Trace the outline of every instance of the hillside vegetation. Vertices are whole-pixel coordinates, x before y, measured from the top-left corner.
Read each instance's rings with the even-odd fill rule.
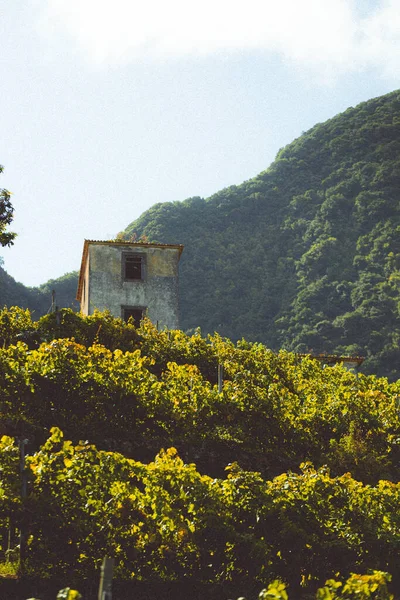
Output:
[[[206,199],[196,197],[180,202],[156,204],[123,232],[126,238],[144,235],[151,241],[185,244],[180,267],[180,291],[181,325],[186,332],[200,326],[204,334],[217,332],[234,340],[259,341],[276,350],[283,348],[297,352],[331,353],[366,356],[363,371],[397,379],[400,375],[400,320],[399,316],[400,266],[400,92],[396,91],[352,108],[322,124],[317,125],[280,151],[271,166],[258,176],[238,186],[232,186]],[[0,305],[13,303],[32,308],[37,317],[46,313],[50,304],[52,287],[64,287],[57,303],[61,306],[73,306],[77,276],[70,273],[68,281],[53,281],[35,290],[0,288]],[[21,301],[13,300],[21,294]]]
[[[36,319],[38,319],[50,311],[52,304],[52,292],[55,291],[55,304],[61,308],[72,308],[79,311],[79,304],[76,300],[78,273],[75,271],[64,275],[56,279],[52,279],[42,285],[35,287],[28,287],[15,281],[5,270],[2,266],[0,260],[0,307],[9,307],[16,306],[30,310]]]
[[[366,102],[314,127],[279,152],[275,161],[266,171],[239,186],[231,186],[208,199],[192,198],[182,202],[157,204],[125,229],[127,238],[133,232],[146,235],[150,240],[185,244],[180,270],[182,327],[186,330],[200,326],[205,333],[216,331],[231,338],[262,341],[270,348],[367,356],[364,370],[399,378],[400,205],[399,200],[400,172],[400,92],[394,93]]]
[[[198,331],[189,336],[180,331],[159,331],[147,320],[138,328],[101,312],[85,318],[68,309],[33,322],[28,310],[14,309],[0,312],[0,471],[0,550],[4,552],[9,542],[8,529],[24,529],[24,573],[44,577],[69,578],[71,585],[93,577],[105,553],[116,558],[116,577],[154,585],[175,582],[214,586],[214,598],[258,590],[277,579],[286,583],[292,599],[311,598],[328,577],[344,581],[352,574],[377,570],[393,574],[393,590],[400,592],[398,572],[399,501],[399,383],[350,373],[339,365],[324,368],[318,361],[282,351],[277,355],[259,343],[241,341],[236,344],[217,335],[202,337]],[[27,499],[21,499],[18,440],[27,440]],[[372,590],[386,588],[387,577],[377,573],[356,584]],[[222,391],[217,386],[218,364],[225,368]],[[388,594],[359,596],[389,600]],[[332,593],[318,598],[335,598],[333,581]]]

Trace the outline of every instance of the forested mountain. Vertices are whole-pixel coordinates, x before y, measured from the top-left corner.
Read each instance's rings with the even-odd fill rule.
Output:
[[[15,281],[0,265],[0,306],[5,306],[9,307],[14,306],[19,306],[25,308],[29,307],[33,311],[35,311],[35,306],[31,289]]]
[[[280,151],[272,165],[263,173],[239,186],[231,186],[207,199],[193,198],[180,202],[157,204],[128,226],[125,233],[128,238],[133,231],[154,241],[185,244],[180,271],[182,328],[186,330],[200,325],[204,332],[217,332],[235,339],[259,340],[276,349],[283,347],[299,352],[336,353],[366,356],[365,371],[399,377],[400,352],[399,348],[400,326],[399,312],[400,254],[400,92],[395,92],[351,108],[327,122],[317,125]]]
[[[399,295],[400,273],[400,207],[398,197],[400,186],[400,92],[396,91],[352,108],[322,124],[318,124],[279,152],[276,159],[266,171],[239,186],[231,186],[206,199],[196,197],[180,202],[156,204],[125,229],[124,237],[146,235],[150,241],[185,244],[180,269],[181,326],[185,331],[200,326],[204,333],[216,331],[233,339],[261,341],[273,349],[285,348],[299,352],[332,353],[367,356],[363,367],[366,372],[398,378],[400,361],[399,341],[400,337]],[[30,299],[21,303],[43,315],[50,303],[51,282],[31,293]],[[71,306],[75,292],[72,274],[68,282],[70,292],[58,300],[59,306]],[[0,297],[0,303],[10,305],[9,301]]]
[[[75,271],[64,275],[56,279],[52,279],[38,287],[27,287],[22,284],[17,282],[0,266],[0,307],[7,306],[7,307],[16,306],[23,308],[28,308],[32,311],[33,317],[37,319],[46,314],[51,309],[52,301],[52,292],[55,291],[55,304],[61,308],[71,308],[75,310],[79,310],[79,303],[75,300],[77,288],[78,273]]]

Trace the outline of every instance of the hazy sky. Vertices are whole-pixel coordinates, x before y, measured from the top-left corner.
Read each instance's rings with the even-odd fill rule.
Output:
[[[183,200],[192,196],[207,197],[223,188],[250,179],[269,166],[279,149],[311,127],[358,103],[400,87],[400,0],[203,0],[199,2],[168,0],[0,0],[0,162],[5,168],[0,185],[12,191],[15,217],[12,229],[19,233],[12,249],[0,249],[7,272],[27,285],[36,285],[79,268],[84,239],[111,239],[155,202]]]

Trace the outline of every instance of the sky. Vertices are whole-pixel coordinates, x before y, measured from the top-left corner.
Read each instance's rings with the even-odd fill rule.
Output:
[[[11,191],[15,215],[11,229],[19,234],[11,248],[0,248],[6,271],[17,280],[32,287],[79,268],[84,239],[111,239],[156,202],[180,201],[192,196],[208,197],[226,187],[248,180],[267,168],[281,148],[313,126],[361,102],[400,88],[400,0],[185,0],[0,0],[0,162],[4,167],[0,187]]]

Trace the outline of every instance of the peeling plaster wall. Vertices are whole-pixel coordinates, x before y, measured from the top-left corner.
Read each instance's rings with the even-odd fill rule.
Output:
[[[92,314],[95,309],[108,310],[116,317],[121,317],[121,306],[147,307],[147,315],[153,323],[158,323],[161,328],[166,327],[174,329],[179,328],[178,301],[178,266],[180,255],[179,249],[174,248],[148,247],[144,246],[138,247],[125,245],[121,246],[109,244],[89,244],[88,267],[85,277],[88,302],[85,314]],[[122,254],[132,252],[145,256],[145,281],[124,281],[122,274]],[[84,312],[84,304],[81,311]]]
[[[83,283],[82,298],[81,308],[81,312],[86,315],[89,314],[89,260],[86,264],[86,265]]]

